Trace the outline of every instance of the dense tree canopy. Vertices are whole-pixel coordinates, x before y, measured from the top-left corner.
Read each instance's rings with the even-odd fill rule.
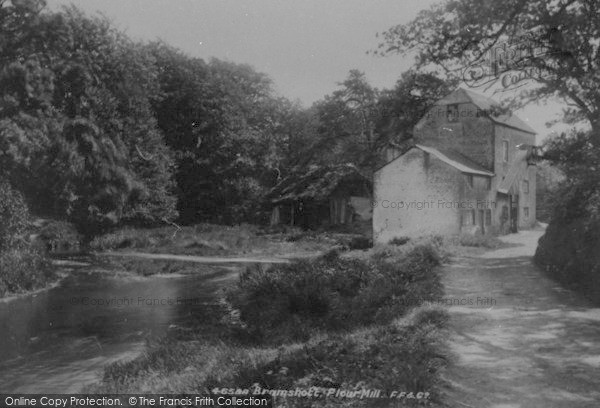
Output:
[[[0,164],[13,182],[24,190],[31,206],[38,212],[71,219],[89,232],[128,220],[134,222],[151,222],[175,217],[174,199],[171,195],[171,154],[163,142],[151,109],[150,100],[157,97],[156,70],[149,54],[113,28],[103,19],[86,17],[73,7],[54,14],[43,10],[43,2],[31,1],[2,4],[1,23],[5,41],[2,45],[3,59],[0,63],[0,82],[3,90],[0,108],[0,145],[2,149]],[[160,160],[146,160],[143,155],[160,157]]]
[[[319,166],[352,164],[368,177],[381,162],[382,153],[389,143],[410,140],[412,128],[430,104],[448,91],[448,84],[430,74],[405,74],[391,91],[372,88],[363,73],[353,69],[334,92],[307,109],[275,94],[269,77],[244,64],[195,58],[161,42],[141,43],[132,41],[103,18],[85,16],[75,6],[51,12],[42,0],[0,1],[0,52],[0,169],[7,180],[22,192],[33,214],[71,220],[87,235],[125,223],[145,225],[168,222],[259,222],[265,220],[265,193],[285,178]]]

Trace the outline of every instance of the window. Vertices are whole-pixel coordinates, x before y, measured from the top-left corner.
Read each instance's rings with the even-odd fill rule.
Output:
[[[471,211],[471,225],[476,225],[476,210],[474,209],[472,210]]]
[[[448,122],[458,122],[459,118],[459,113],[458,106],[457,104],[447,105],[447,118]]]
[[[529,218],[529,207],[524,207],[523,210],[524,218],[527,219]]]
[[[502,142],[503,146],[503,160],[504,162],[508,162],[509,158],[509,142],[505,140]]]
[[[475,210],[462,210],[461,213],[461,222],[462,226],[466,226],[475,225],[476,221],[475,214],[476,216],[476,214]]]
[[[489,226],[490,225],[492,224],[492,213],[491,209],[486,209],[485,212],[485,225]]]
[[[485,177],[485,180],[486,188],[488,191],[491,190],[491,177]]]
[[[529,184],[528,180],[523,180],[522,185],[522,189],[524,194],[530,193],[529,192]]]
[[[469,174],[467,175],[466,176],[466,181],[469,187],[472,188],[474,187],[474,176]]]

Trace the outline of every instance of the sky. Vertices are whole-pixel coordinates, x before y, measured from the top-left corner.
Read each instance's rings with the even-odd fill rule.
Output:
[[[208,60],[213,57],[238,63],[246,63],[267,74],[273,79],[275,91],[279,94],[308,106],[338,88],[337,84],[345,79],[352,68],[363,71],[372,85],[381,89],[393,87],[400,75],[412,66],[412,59],[396,55],[381,57],[368,55],[366,51],[375,50],[379,42],[375,35],[395,25],[409,22],[422,10],[434,4],[437,0],[195,0],[84,0],[77,2],[70,0],[48,0],[49,7],[54,8],[73,3],[89,14],[101,13],[132,38],[140,40],[161,40],[186,52],[190,55]],[[553,102],[545,106],[532,105],[515,113],[538,132],[540,142],[551,130],[543,125],[560,113],[560,106]],[[502,97],[515,97],[507,92]],[[560,126],[552,130],[562,131]],[[481,92],[489,96],[491,92]]]

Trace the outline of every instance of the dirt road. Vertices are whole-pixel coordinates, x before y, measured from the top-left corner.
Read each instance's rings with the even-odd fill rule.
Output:
[[[526,231],[503,238],[511,247],[488,252],[471,258],[462,258],[444,268],[444,282],[446,286],[446,302],[456,304],[448,307],[451,314],[450,346],[456,361],[443,375],[448,382],[446,400],[449,407],[498,408],[600,408],[600,311],[574,293],[563,289],[548,279],[532,263],[532,256],[542,231]]]

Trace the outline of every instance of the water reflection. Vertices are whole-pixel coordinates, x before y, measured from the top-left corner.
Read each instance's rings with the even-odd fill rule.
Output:
[[[192,319],[201,319],[203,314],[210,313],[208,305],[214,304],[216,293],[225,285],[235,279],[237,269],[199,265],[196,272],[190,275],[141,277],[91,266],[76,268],[55,288],[32,295],[0,303],[0,392],[77,392],[82,385],[96,381],[102,373],[102,367],[112,361],[134,357],[143,350],[147,339],[164,336],[171,325],[185,326]]]

